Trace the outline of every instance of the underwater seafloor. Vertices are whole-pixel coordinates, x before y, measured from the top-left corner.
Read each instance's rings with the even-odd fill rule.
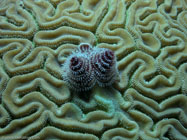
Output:
[[[34,140],[119,140],[187,140],[187,0],[0,0],[0,98],[0,140]],[[77,94],[68,88],[63,80],[61,68],[66,59],[77,47],[81,43],[88,43],[95,47],[108,48],[114,51],[117,58],[117,67],[119,71],[120,80],[109,87],[100,87],[96,85],[93,89],[85,94]]]

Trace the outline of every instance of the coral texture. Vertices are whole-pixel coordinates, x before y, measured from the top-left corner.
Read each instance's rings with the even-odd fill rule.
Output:
[[[186,140],[187,136],[187,0],[0,0],[0,140],[63,140],[182,140]],[[78,91],[81,93],[76,93],[70,89],[80,90],[80,87],[88,92]],[[82,54],[75,54],[80,51]],[[113,83],[113,80],[119,81]],[[76,78],[77,82],[73,83]],[[83,80],[87,82],[79,82]]]

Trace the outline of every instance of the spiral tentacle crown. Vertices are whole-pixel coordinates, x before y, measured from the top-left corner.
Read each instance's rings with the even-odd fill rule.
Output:
[[[116,58],[114,52],[109,49],[103,48],[95,48],[97,47],[92,48],[90,44],[85,43],[81,43],[76,51],[69,56],[62,67],[62,75],[63,79],[71,89],[78,92],[90,90],[96,83],[97,82],[99,86],[104,87],[112,85],[116,80],[118,75],[118,72],[116,64]]]

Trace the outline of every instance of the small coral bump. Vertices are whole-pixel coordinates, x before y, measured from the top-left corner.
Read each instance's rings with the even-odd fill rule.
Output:
[[[64,80],[71,89],[78,92],[87,91],[91,89],[95,84],[96,80],[95,82],[94,74],[92,69],[91,64],[87,55],[80,53],[74,53],[68,57],[62,68],[62,76]]]
[[[99,86],[103,87],[112,85],[117,79],[119,74],[117,69],[116,62],[116,58],[114,52],[112,50],[104,48],[94,48],[94,52],[92,54],[90,60],[91,58],[91,64],[94,70],[94,75]]]

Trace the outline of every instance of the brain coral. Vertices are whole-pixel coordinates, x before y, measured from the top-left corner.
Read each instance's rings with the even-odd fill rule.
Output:
[[[0,140],[30,139],[45,140],[54,140],[58,139],[69,140],[186,140],[187,136],[187,0],[65,0],[0,0]],[[90,72],[88,75],[84,75],[85,83],[81,81],[82,88],[88,88],[92,87],[92,89],[83,94],[83,92],[77,93],[71,91],[70,87],[78,88],[72,84],[67,87],[66,80],[62,78],[67,69],[62,70],[62,65],[66,65],[67,60],[80,60],[71,62],[72,69],[83,59],[88,71],[91,65],[96,69],[96,73]],[[101,65],[89,64],[83,55],[76,55],[71,53],[78,50],[89,54],[89,47],[78,48],[81,43],[89,44],[100,52],[95,55],[98,63],[105,61],[104,56],[110,59],[106,65]],[[100,84],[114,78],[114,71],[118,71],[119,77],[118,82],[106,85]],[[102,67],[108,68],[103,79],[98,78],[96,74],[102,72]],[[86,82],[90,78],[89,74],[92,78],[90,84]],[[115,67],[111,67],[112,63],[116,63]],[[73,75],[73,71],[66,75]],[[94,61],[95,57],[90,56]],[[98,83],[93,86],[94,82]],[[113,56],[117,56],[115,60]]]

